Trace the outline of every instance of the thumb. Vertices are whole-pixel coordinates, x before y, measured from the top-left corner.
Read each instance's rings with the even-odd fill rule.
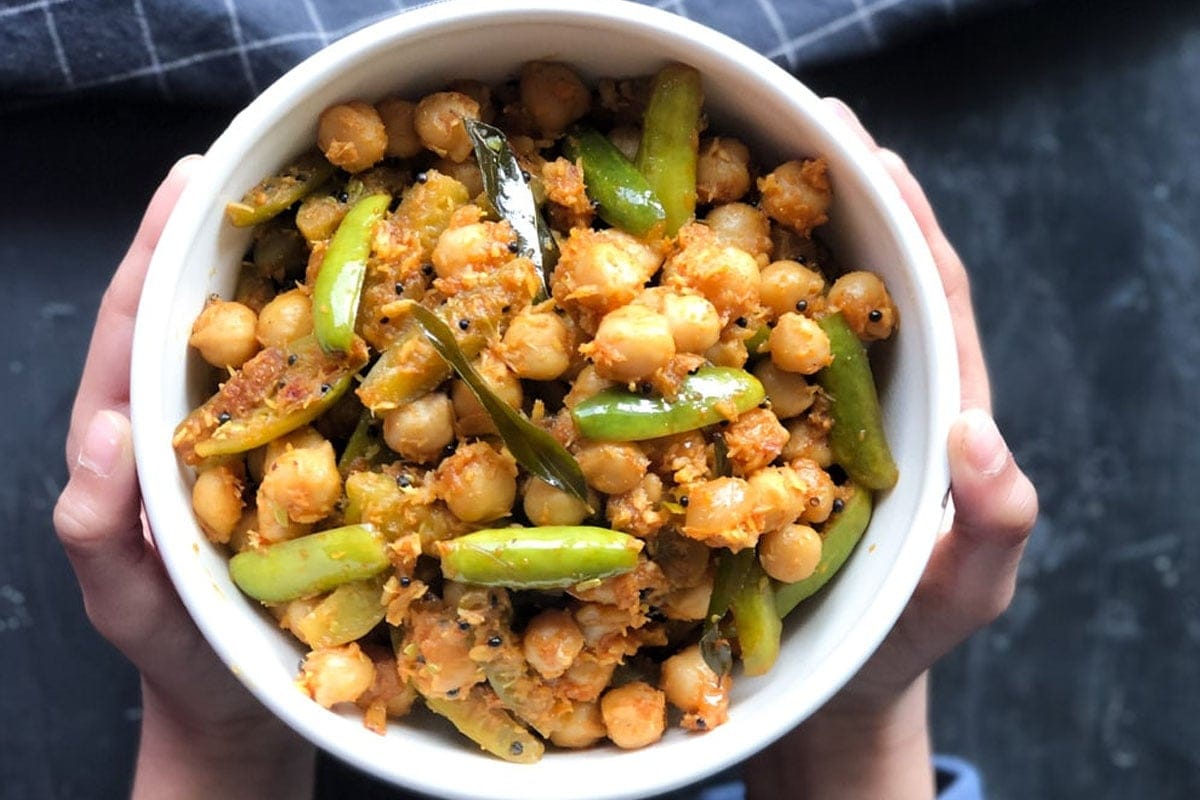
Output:
[[[978,408],[963,412],[949,434],[949,456],[955,515],[951,530],[936,547],[923,583],[945,608],[954,609],[948,635],[960,639],[996,619],[1007,607],[1015,590],[1018,566],[1024,546],[1038,514],[1037,494],[1031,482],[1019,468],[990,415]]]
[[[163,616],[180,606],[144,533],[129,420],[115,411],[102,410],[95,413],[87,424],[75,462],[69,465],[70,478],[54,509],[54,524],[81,587],[88,616],[99,631],[136,663],[138,644],[144,635],[163,622]]]

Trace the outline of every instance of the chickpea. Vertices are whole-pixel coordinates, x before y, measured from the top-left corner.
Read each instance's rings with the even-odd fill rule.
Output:
[[[752,255],[761,265],[768,262],[772,249],[769,220],[762,212],[753,206],[738,201],[718,206],[710,211],[704,221],[714,232],[721,242],[738,248]]]
[[[832,194],[827,174],[827,165],[823,158],[813,160],[785,162],[768,175],[758,180],[758,186],[761,193],[760,205],[770,218],[793,229],[806,238],[814,228],[828,221],[827,213],[832,201]]]
[[[771,577],[782,582],[791,583],[806,579],[815,571],[820,559],[822,547],[821,537],[813,528],[802,524],[789,524],[777,530],[766,533],[759,539],[758,552],[759,560],[765,572]]]
[[[610,682],[616,666],[615,662],[600,662],[585,650],[576,658],[572,664],[560,678],[554,679],[553,684],[557,693],[563,697],[576,702],[595,702]]]
[[[452,382],[450,395],[453,405],[457,432],[464,436],[493,435],[498,432],[489,413],[485,410],[467,384],[457,379]],[[524,400],[523,388],[519,379],[500,358],[487,349],[472,363],[476,370],[496,395],[514,409],[520,409]]]
[[[392,95],[376,103],[376,110],[385,128],[387,140],[385,155],[398,158],[411,158],[421,152],[423,145],[415,130],[414,122],[416,103]]]
[[[452,513],[464,522],[481,522],[507,516],[516,497],[517,470],[514,458],[506,452],[498,451],[484,441],[470,444],[460,444],[455,453],[446,458],[438,468],[436,474],[437,493],[446,503]]]
[[[811,406],[818,390],[816,384],[811,384],[801,375],[779,369],[770,359],[762,359],[754,366],[753,373],[761,382],[771,403],[771,409],[780,420],[790,419],[801,414]]]
[[[664,614],[668,619],[692,621],[705,619],[710,602],[713,589],[713,582],[710,575],[707,580],[695,586],[675,589],[666,595],[659,605]]]
[[[807,495],[811,487],[802,478],[800,474],[789,466],[763,468],[751,475],[748,480],[756,493],[763,516],[763,527],[765,531],[773,531],[793,522],[802,516],[807,509]]]
[[[781,260],[770,264],[762,271],[761,301],[777,317],[789,312],[803,313],[815,310],[824,292],[825,282],[820,273],[810,269],[795,261]]]
[[[414,120],[415,129],[425,147],[440,156],[447,157],[456,162],[463,162],[473,151],[472,143],[463,124],[463,119],[479,120],[480,116],[479,104],[467,95],[457,92],[440,92],[425,96],[417,105]]]
[[[443,392],[432,392],[386,413],[383,420],[383,438],[388,447],[406,459],[420,463],[429,463],[435,461],[445,447],[455,439],[455,418],[453,405],[449,396]]]
[[[521,103],[528,112],[539,132],[546,138],[553,138],[587,113],[591,103],[590,92],[576,73],[564,64],[556,62],[532,61],[523,65],[520,77],[520,89]]]
[[[600,705],[602,717],[610,740],[623,749],[635,749],[657,742],[664,733],[666,722],[666,697],[663,692],[642,681],[635,681],[610,690],[601,698]]]
[[[649,466],[649,460],[638,444],[631,442],[599,442],[583,444],[576,453],[576,458],[588,484],[599,491],[608,494],[618,494],[631,491],[639,485]]]
[[[720,725],[727,721],[732,680],[730,676],[718,676],[706,663],[697,644],[693,644],[667,659],[662,664],[660,684],[667,700],[677,708],[684,712],[683,727],[695,730],[706,730]]]
[[[769,335],[771,362],[781,370],[803,374],[813,374],[832,363],[832,353],[829,338],[814,320],[792,311],[781,316]]]
[[[311,651],[306,658],[302,666],[299,684],[314,700],[325,708],[329,708],[339,703],[353,702],[371,687],[375,678],[375,667],[373,662],[360,648],[356,642],[347,645]]]
[[[501,352],[506,363],[518,377],[535,380],[553,380],[562,375],[571,366],[572,333],[566,321],[554,312],[534,312],[527,309],[514,318],[503,336]]]
[[[751,183],[749,168],[750,153],[746,145],[739,140],[727,137],[713,137],[700,141],[696,179],[697,201],[702,204],[727,203],[738,200],[749,191]]]
[[[561,307],[573,313],[581,311],[580,324],[589,333],[596,331],[596,324],[603,315],[630,302],[641,292],[646,281],[652,277],[661,263],[661,255],[649,245],[617,229],[595,231],[585,228],[574,229],[562,245],[560,259],[552,277],[552,295]]]
[[[549,738],[556,746],[575,749],[590,747],[606,735],[606,729],[599,704],[593,701],[574,703],[568,713],[559,717],[554,728],[550,731]]]
[[[588,504],[569,493],[550,485],[534,477],[527,485],[523,499],[523,508],[527,517],[535,525],[578,525],[589,516]]]
[[[640,129],[629,125],[621,125],[611,129],[608,134],[609,139],[623,155],[631,161],[635,160],[641,143],[642,133]]]
[[[228,465],[220,465],[201,471],[197,476],[192,492],[192,505],[203,530],[208,538],[215,543],[226,544],[241,521],[244,504],[242,497],[243,483],[240,465],[237,469]]]
[[[508,248],[509,242],[514,241],[512,230],[507,223],[475,222],[446,229],[438,238],[430,258],[439,278],[461,278],[471,272],[479,272],[511,261],[512,255]]]
[[[617,309],[603,316],[593,341],[580,348],[580,352],[593,359],[597,372],[600,376],[619,382],[632,382],[647,378],[655,371],[667,365],[676,352],[675,343],[667,317],[642,306],[628,305]]]
[[[348,103],[332,106],[323,111],[318,120],[318,146],[330,162],[352,173],[360,172],[374,165],[384,157],[388,144],[388,138],[384,123],[376,109],[365,102],[355,100]]]
[[[253,356],[259,348],[256,336],[257,317],[250,308],[240,303],[215,299],[207,304],[194,322],[188,343],[197,349],[204,360],[214,366],[224,368],[238,368]]]
[[[800,519],[805,522],[817,523],[824,522],[831,514],[837,488],[829,474],[818,463],[805,459],[796,459],[789,464],[804,487],[802,493],[805,503],[805,509]]]
[[[692,484],[689,490],[687,509],[682,534],[715,547],[727,547],[736,552],[754,544],[763,531],[763,515],[756,489],[744,479],[723,477]]]
[[[828,300],[830,305],[840,310],[850,327],[860,339],[867,341],[882,339],[890,336],[897,322],[896,308],[882,280],[874,274],[866,271],[852,271],[838,278],[830,289]]]
[[[562,609],[549,609],[539,613],[530,620],[522,637],[522,651],[527,662],[545,678],[557,678],[569,668],[584,646],[583,634],[569,611]]]
[[[301,523],[314,523],[329,515],[335,509],[341,494],[342,484],[333,447],[327,440],[320,446],[289,450],[275,458],[267,468],[258,491],[260,507],[266,501],[285,512],[288,519]]]
[[[570,409],[583,400],[593,396],[604,390],[613,386],[613,382],[599,376],[594,366],[588,365],[582,368],[571,385],[571,389],[564,398],[563,403],[566,408]]]
[[[752,315],[759,309],[760,272],[757,260],[745,251],[718,241],[713,231],[700,224],[690,224],[681,229],[679,237],[684,246],[668,260],[663,269],[662,284],[670,286],[685,287],[699,293],[711,302],[716,309],[724,326],[739,317]]]
[[[482,172],[477,162],[471,158],[465,159],[461,162],[455,162],[447,158],[442,158],[433,163],[431,168],[458,181],[465,186],[469,197],[477,199],[485,190]]]
[[[790,436],[771,409],[753,408],[739,415],[737,419],[725,428],[724,436],[728,451],[728,457],[734,473],[738,475],[748,475],[772,462],[780,453]]]
[[[717,343],[720,337],[721,323],[715,307],[705,298],[697,294],[685,294],[668,287],[655,287],[644,290],[635,300],[635,304],[644,306],[663,315],[667,320],[677,352],[702,353]]]
[[[305,289],[297,288],[278,295],[264,306],[258,317],[256,328],[256,338],[263,347],[281,347],[312,332],[313,328],[312,302]]]
[[[787,426],[789,433],[789,440],[781,454],[785,459],[792,461],[801,458],[810,460],[827,469],[832,463],[832,453],[828,437],[829,428],[807,417],[789,422]]]
[[[495,117],[495,107],[492,101],[492,90],[488,85],[478,80],[464,79],[455,79],[448,86],[449,90],[463,94],[476,101],[480,108],[480,120],[491,123]]]

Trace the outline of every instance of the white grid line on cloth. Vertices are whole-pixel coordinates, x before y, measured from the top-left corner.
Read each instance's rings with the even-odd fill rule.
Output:
[[[312,0],[303,0],[308,15],[314,27],[322,46],[327,46],[331,40],[329,35],[326,31],[315,6]]]
[[[39,0],[36,2],[32,2],[3,9],[0,9],[0,19],[40,10],[45,11],[51,6],[61,4],[70,0]]]
[[[49,0],[43,0],[39,5],[44,15],[48,33],[51,39],[57,62],[64,79],[65,84],[68,89],[75,89],[76,85],[72,71],[70,67],[66,52],[58,33],[57,25],[54,19],[51,7],[53,3]]]
[[[252,94],[258,94],[258,88],[247,50],[236,8],[233,0],[224,0],[225,6],[243,73]]]
[[[764,13],[771,27],[775,33],[784,51],[788,64],[794,66],[796,62],[794,49],[791,45],[784,25],[773,0],[757,0],[758,4]]]
[[[878,34],[872,18],[872,14],[864,9],[863,0],[853,0],[855,8],[863,14],[858,18],[870,45],[877,49],[880,43]]]
[[[160,93],[167,102],[171,101],[171,94],[166,79],[166,75],[162,70],[156,47],[153,39],[141,0],[131,0],[137,22],[141,32],[143,43],[150,60],[150,66],[153,71]]]
[[[875,13],[906,2],[906,0],[877,0],[859,9],[837,18],[819,27],[791,39],[787,42],[792,48],[796,52],[839,31],[858,23],[861,15]],[[764,54],[769,58],[777,58],[782,56],[785,52],[782,46]]]

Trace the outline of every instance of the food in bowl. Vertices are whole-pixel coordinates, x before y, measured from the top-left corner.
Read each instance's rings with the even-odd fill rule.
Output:
[[[423,97],[340,102],[320,115],[316,150],[258,184],[226,209],[231,224],[256,228],[233,299],[211,298],[194,323],[190,343],[221,374],[216,393],[178,425],[173,442],[180,459],[198,470],[191,500],[208,538],[232,550],[232,580],[310,649],[297,682],[322,706],[356,703],[374,731],[408,713],[417,698],[486,750],[508,761],[537,761],[545,744],[582,748],[607,738],[624,749],[646,746],[662,737],[669,712],[689,731],[711,730],[727,720],[734,653],[748,676],[765,674],[778,656],[782,617],[822,587],[847,559],[871,517],[871,495],[897,480],[863,343],[891,336],[898,314],[882,280],[866,270],[843,271],[812,232],[825,222],[833,194],[819,153],[779,164],[762,175],[743,141],[704,130],[702,76],[686,64],[669,64],[651,77],[602,81],[592,90],[566,63],[535,61],[501,87],[463,80]]]

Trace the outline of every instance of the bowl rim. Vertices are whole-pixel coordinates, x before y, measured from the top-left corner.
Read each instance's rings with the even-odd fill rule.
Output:
[[[762,735],[749,743],[706,755],[707,760],[635,790],[630,783],[616,788],[588,787],[573,797],[616,798],[675,789],[734,764],[778,738],[830,698],[877,649],[914,590],[940,530],[948,495],[949,473],[944,443],[959,406],[957,356],[949,311],[930,249],[898,189],[864,143],[810,90],[775,63],[724,34],[667,11],[624,0],[570,7],[552,0],[438,0],[378,21],[327,46],[291,69],[242,110],[210,147],[206,157],[220,163],[253,146],[264,119],[276,119],[328,76],[342,71],[366,50],[428,31],[453,35],[454,26],[538,15],[573,21],[628,25],[714,52],[753,71],[756,79],[791,97],[794,104],[856,170],[882,214],[917,285],[928,314],[925,346],[931,355],[930,436],[943,444],[931,448],[915,506],[918,511],[895,562],[862,617],[869,622],[848,632],[804,690],[807,702],[795,709],[782,708],[765,720]],[[219,189],[220,170],[202,170],[188,183],[163,230],[146,278],[135,327],[131,373],[131,405],[135,449],[146,512],[153,530],[167,530],[168,515],[160,510],[150,476],[178,467],[172,451],[140,429],[135,420],[157,415],[163,404],[155,367],[170,309],[155,298],[168,297],[177,277],[176,253],[195,237],[202,212]],[[166,545],[156,537],[159,553],[176,589],[204,638],[247,687],[272,713],[310,740],[329,748],[336,756],[386,780],[432,794],[449,797],[479,797],[431,780],[413,779],[357,753],[353,748],[332,746],[321,729],[327,714],[289,687],[248,679],[212,617],[203,611],[210,585],[181,547]],[[525,797],[520,787],[500,787],[496,797]]]

